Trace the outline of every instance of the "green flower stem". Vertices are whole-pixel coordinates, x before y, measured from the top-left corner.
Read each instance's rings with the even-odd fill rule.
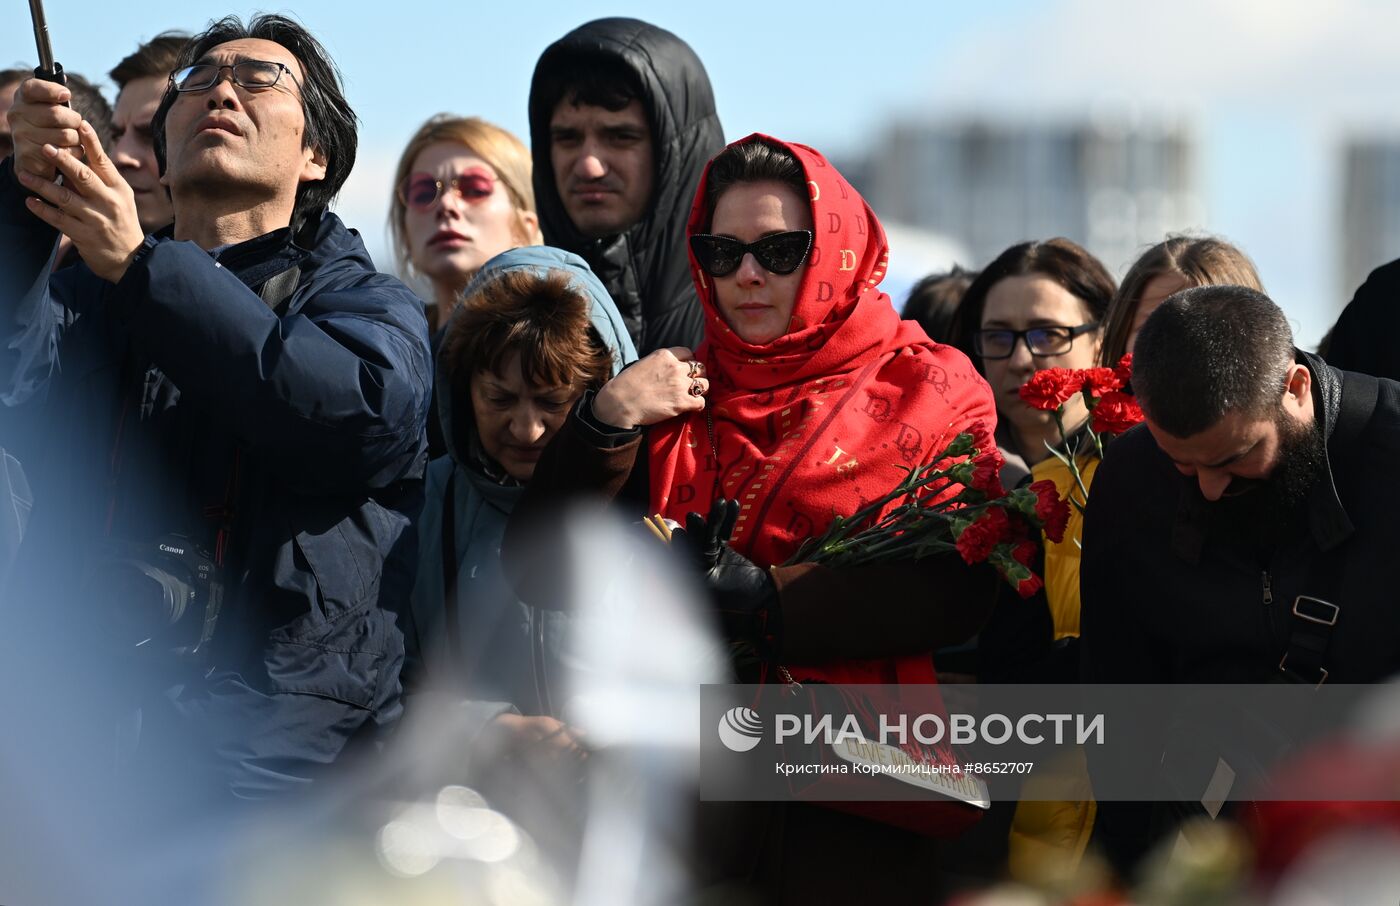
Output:
[[[1087,503],[1088,491],[1084,483],[1077,461],[1078,450],[1070,448],[1069,439],[1063,421],[1061,407],[1051,412],[1061,438],[1062,444],[1069,455],[1059,457],[1066,465],[1074,479],[1083,503],[1075,499],[1072,493],[1069,501],[1083,514]]]
[[[946,470],[934,469],[936,463],[947,456],[940,456],[927,465],[914,469],[890,492],[874,501],[848,517],[836,517],[821,538],[805,542],[785,565],[790,565],[811,560],[812,550],[821,551],[840,541],[852,539],[854,531],[859,538],[858,527],[868,519],[876,515],[890,503],[903,497],[912,497],[917,492],[933,483],[947,478]],[[935,490],[934,495],[952,486],[953,482],[949,482]],[[917,509],[929,509],[914,502],[903,506]],[[887,516],[883,523],[891,517]]]

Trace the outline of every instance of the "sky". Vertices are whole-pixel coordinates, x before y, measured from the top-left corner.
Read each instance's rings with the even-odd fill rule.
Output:
[[[753,3],[718,0],[682,5],[584,0],[474,4],[408,0],[379,5],[308,0],[263,10],[292,13],[322,39],[344,72],[348,97],[362,121],[359,159],[337,209],[364,237],[382,267],[390,262],[385,225],[393,166],[403,145],[422,121],[438,111],[480,115],[527,138],[526,102],[533,63],[548,44],[578,24],[606,15],[635,15],[672,30],[692,44],[710,73],[725,134],[732,139],[758,130],[812,145],[836,160],[857,157],[880,142],[893,119],[973,115],[1002,120],[1066,121],[1101,115],[1185,119],[1198,137],[1206,221],[1186,226],[1223,235],[1255,258],[1267,289],[1293,321],[1300,345],[1314,346],[1351,294],[1339,274],[1341,147],[1348,134],[1400,135],[1400,57],[1392,46],[1400,27],[1400,5],[1349,0],[1321,4],[1276,0],[1175,0],[1171,4],[1128,0],[1001,0],[994,2]],[[204,0],[122,6],[120,21],[98,0],[46,0],[55,57],[69,69],[96,79],[144,40],[167,28],[197,30],[218,15],[258,11]],[[6,0],[0,13],[0,66],[34,63],[35,54],[26,3]],[[1130,262],[1108,261],[1119,275]]]

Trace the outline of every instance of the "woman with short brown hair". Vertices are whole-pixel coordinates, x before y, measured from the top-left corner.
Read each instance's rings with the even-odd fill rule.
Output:
[[[448,453],[428,465],[425,508],[419,523],[420,554],[417,580],[404,621],[406,641],[405,686],[411,693],[429,684],[444,686],[477,712],[480,725],[494,720],[525,738],[550,737],[556,745],[568,745],[572,735],[560,720],[565,673],[558,659],[567,620],[562,614],[520,603],[502,577],[498,553],[507,519],[532,476],[538,456],[585,390],[598,388],[637,357],[624,324],[609,296],[581,258],[555,248],[514,248],[486,263],[465,291],[463,301],[446,327],[437,368],[437,412]]]

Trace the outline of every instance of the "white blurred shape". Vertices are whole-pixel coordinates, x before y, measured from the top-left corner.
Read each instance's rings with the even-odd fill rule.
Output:
[[[681,848],[689,842],[675,829],[690,826],[697,799],[700,685],[729,681],[728,649],[715,635],[713,617],[701,601],[695,578],[675,571],[667,549],[616,521],[591,515],[574,517],[568,527],[569,562],[581,564],[571,589],[570,610],[579,616],[574,654],[591,668],[580,675],[570,697],[572,715],[590,741],[588,812],[574,898],[579,906],[666,903],[681,899],[688,885]]]
[[[480,836],[490,828],[491,822],[485,816],[488,811],[485,800],[478,793],[466,787],[453,785],[445,787],[438,793],[435,806],[437,823],[448,835],[460,840],[469,840]]]
[[[463,809],[461,830],[469,831],[470,836],[461,836],[452,854],[482,862],[493,863],[505,861],[515,855],[521,848],[522,834],[513,822],[503,814],[489,809]]]
[[[409,821],[395,820],[385,824],[378,834],[376,850],[383,865],[391,872],[405,878],[417,877],[429,871],[437,865],[440,859],[439,849],[432,835],[422,827]]]

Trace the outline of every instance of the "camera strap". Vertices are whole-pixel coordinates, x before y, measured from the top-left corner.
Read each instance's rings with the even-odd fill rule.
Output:
[[[1284,681],[1321,686],[1329,676],[1326,664],[1332,634],[1341,612],[1339,604],[1311,595],[1299,594],[1292,603],[1288,645],[1278,665]],[[1338,453],[1347,450],[1369,422],[1376,404],[1379,385],[1376,377],[1348,372],[1343,380],[1338,416],[1331,438]],[[1307,588],[1334,596],[1340,589],[1344,544],[1327,551],[1319,551],[1309,570]],[[1331,472],[1329,455],[1328,481]]]

